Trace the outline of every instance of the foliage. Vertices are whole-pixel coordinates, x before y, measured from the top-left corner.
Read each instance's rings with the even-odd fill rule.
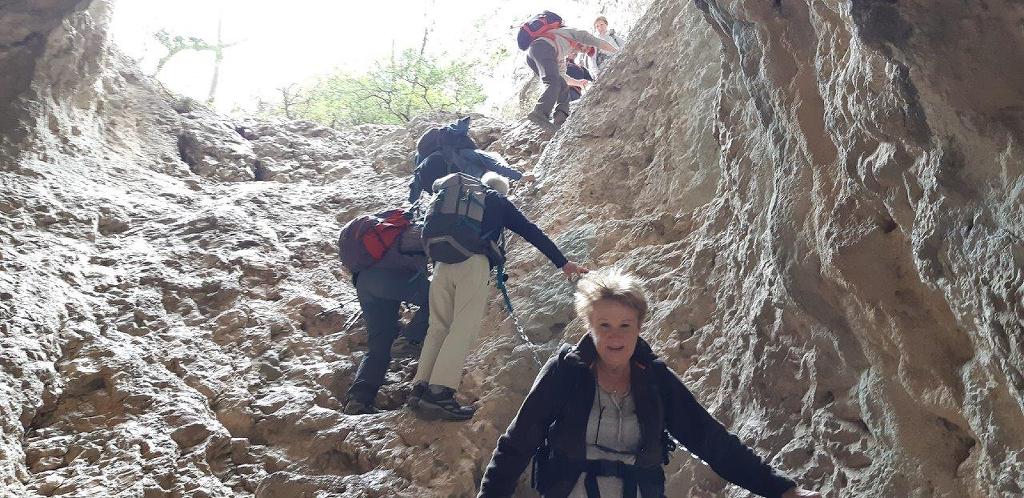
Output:
[[[217,38],[216,42],[211,42],[201,38],[193,36],[173,35],[163,28],[152,35],[168,52],[158,60],[154,76],[159,78],[159,74],[170,60],[179,53],[185,51],[210,52],[214,53],[214,60],[213,73],[207,104],[213,104],[219,80],[219,76],[225,49],[232,47],[237,43],[224,43],[221,38],[222,28],[222,19],[218,19]]]
[[[280,89],[281,100],[272,113],[292,118],[308,119],[332,126],[373,123],[378,124],[404,124],[417,115],[433,110],[467,111],[485,100],[483,89],[476,79],[473,64],[465,62],[444,62],[408,48],[397,56],[376,63],[368,73],[357,75],[340,71],[320,79],[305,89],[296,91],[291,87]]]
[[[213,50],[215,45],[201,38],[193,36],[174,35],[163,29],[162,29],[152,35],[168,52],[158,61],[154,76],[158,76],[169,60],[179,53],[186,50],[201,51],[206,51]]]

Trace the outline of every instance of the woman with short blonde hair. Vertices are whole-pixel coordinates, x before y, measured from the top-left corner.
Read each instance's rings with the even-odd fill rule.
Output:
[[[480,497],[510,497],[530,458],[534,457],[535,487],[544,497],[624,497],[659,498],[665,495],[664,466],[675,439],[704,461],[722,477],[754,493],[771,498],[820,498],[821,494],[796,487],[794,481],[780,475],[730,433],[701,406],[678,378],[639,335],[649,308],[640,280],[615,269],[586,274],[578,284],[574,302],[578,316],[587,322],[588,331],[575,346],[563,345],[541,370],[531,390],[505,434],[501,436],[481,482]]]
[[[587,317],[591,315],[595,303],[603,299],[611,300],[635,309],[638,315],[638,320],[642,322],[646,315],[648,308],[648,302],[645,294],[637,279],[616,269],[594,273],[580,280],[574,298],[575,310],[578,317]]]

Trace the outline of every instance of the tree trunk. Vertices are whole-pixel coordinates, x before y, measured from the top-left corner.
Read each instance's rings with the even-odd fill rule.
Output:
[[[222,39],[222,31],[223,13],[218,17],[217,38],[214,48],[214,63],[212,79],[208,97],[206,103],[211,106],[214,102],[216,94],[216,90],[219,82],[219,74],[221,65],[223,58],[223,53],[225,46]]]
[[[297,89],[293,94],[292,90],[296,85],[288,85],[277,89],[281,92],[282,106],[286,119],[294,119],[293,108],[296,103],[295,101],[298,94]]]
[[[216,91],[218,85],[220,68],[223,57],[223,50],[219,48],[215,52],[214,67],[209,94],[206,104],[211,105],[214,103]]]
[[[413,87],[417,86],[419,82],[420,72],[425,55],[425,51],[433,23],[429,20],[425,26],[419,52],[419,57],[415,62],[413,74],[413,79],[411,82]],[[407,116],[411,114],[411,102],[407,102],[405,108],[404,114]],[[433,6],[433,2],[430,2],[427,7],[428,11],[425,14],[425,18],[429,16],[429,11]],[[424,95],[424,101],[426,101],[426,95]],[[408,118],[403,119],[408,122]],[[400,77],[396,77],[398,80]]]

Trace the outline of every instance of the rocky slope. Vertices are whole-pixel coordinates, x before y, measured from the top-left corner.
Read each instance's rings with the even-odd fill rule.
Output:
[[[839,496],[1017,496],[1023,493],[1022,442],[1015,428],[1022,425],[1024,288],[1023,69],[1011,64],[1024,50],[1019,2],[993,2],[971,8],[958,2],[779,2],[707,0],[690,3],[658,2],[634,31],[647,34],[649,45],[633,44],[542,156],[537,213],[545,226],[575,234],[589,258],[602,264],[618,263],[649,278],[658,303],[648,333],[717,415],[782,467]],[[722,485],[691,464],[670,477],[679,496],[718,494]],[[529,328],[540,331],[569,320],[568,301],[548,302]],[[524,276],[529,282],[547,270]]]
[[[1014,2],[884,1],[654,0],[628,46],[563,129],[550,140],[528,126],[478,119],[475,136],[539,179],[517,188],[516,197],[571,257],[595,266],[619,265],[645,277],[655,305],[645,334],[715,415],[780,468],[832,496],[1011,496],[1023,493],[1024,359],[1024,166],[1024,70],[1011,63],[1024,56],[1023,7]],[[162,91],[110,50],[104,31],[110,12],[106,1],[20,0],[0,7],[0,428],[0,496],[471,496],[494,444],[531,384],[540,357],[583,332],[570,310],[571,286],[521,240],[512,247],[512,297],[529,344],[524,344],[496,297],[466,368],[462,391],[481,408],[471,424],[424,423],[400,409],[361,418],[341,415],[339,400],[365,347],[352,289],[336,262],[333,245],[340,223],[359,212],[396,204],[403,196],[413,139],[439,115],[400,128],[374,127],[337,131],[304,124],[228,120]],[[669,468],[670,496],[745,496],[680,451]],[[403,403],[415,361],[398,358],[378,401],[389,409]]]

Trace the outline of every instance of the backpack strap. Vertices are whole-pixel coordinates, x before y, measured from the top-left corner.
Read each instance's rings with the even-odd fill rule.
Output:
[[[584,481],[585,488],[588,498],[600,498],[601,495],[597,481],[597,477],[617,477],[623,481],[622,498],[636,498],[639,484],[643,482],[649,482],[664,483],[664,471],[659,467],[641,467],[620,461],[599,459],[587,459],[583,465],[583,470],[586,474]]]
[[[667,427],[668,425],[667,420],[670,415],[668,409],[670,396],[667,388],[663,388],[663,384],[659,379],[660,374],[657,370],[668,367],[665,365],[652,362],[652,377],[661,400],[663,416],[663,428],[661,436],[662,448],[662,461],[664,465],[669,464],[671,453],[678,448],[678,443],[668,431]]]
[[[439,151],[444,157],[446,165],[446,174],[459,173],[467,173],[466,160],[459,151],[451,146],[446,144],[441,147]]]
[[[501,292],[507,309],[510,315],[514,315],[513,307],[506,284],[508,277],[504,270],[504,256],[506,252],[506,245],[507,241],[505,232],[502,230],[497,247],[503,261],[496,266],[496,273],[495,282],[496,286]]]
[[[424,185],[421,173],[426,162],[432,154],[429,154],[425,157],[421,158],[418,152],[417,152],[414,158],[413,181],[409,188],[411,189],[420,191],[416,199],[409,199],[414,202],[413,206],[415,207],[422,195],[422,191],[430,189],[429,185]]]
[[[455,156],[456,156],[455,152],[449,145],[442,145],[437,152],[443,156],[445,164],[445,176],[460,171],[457,167],[452,170],[456,160]]]
[[[531,488],[541,491],[538,487],[539,483],[536,475],[542,471],[541,466],[547,464],[551,449],[548,439],[551,424],[554,420],[545,420],[544,433],[541,444],[535,451],[531,467]],[[576,372],[571,381],[567,380],[563,380],[561,384],[562,388],[556,400],[557,406],[553,413],[556,419],[564,410],[570,397],[568,394],[578,389],[580,375]]]
[[[614,30],[610,30],[609,33],[610,37],[614,40],[616,44],[616,48],[622,49],[623,43]]]

